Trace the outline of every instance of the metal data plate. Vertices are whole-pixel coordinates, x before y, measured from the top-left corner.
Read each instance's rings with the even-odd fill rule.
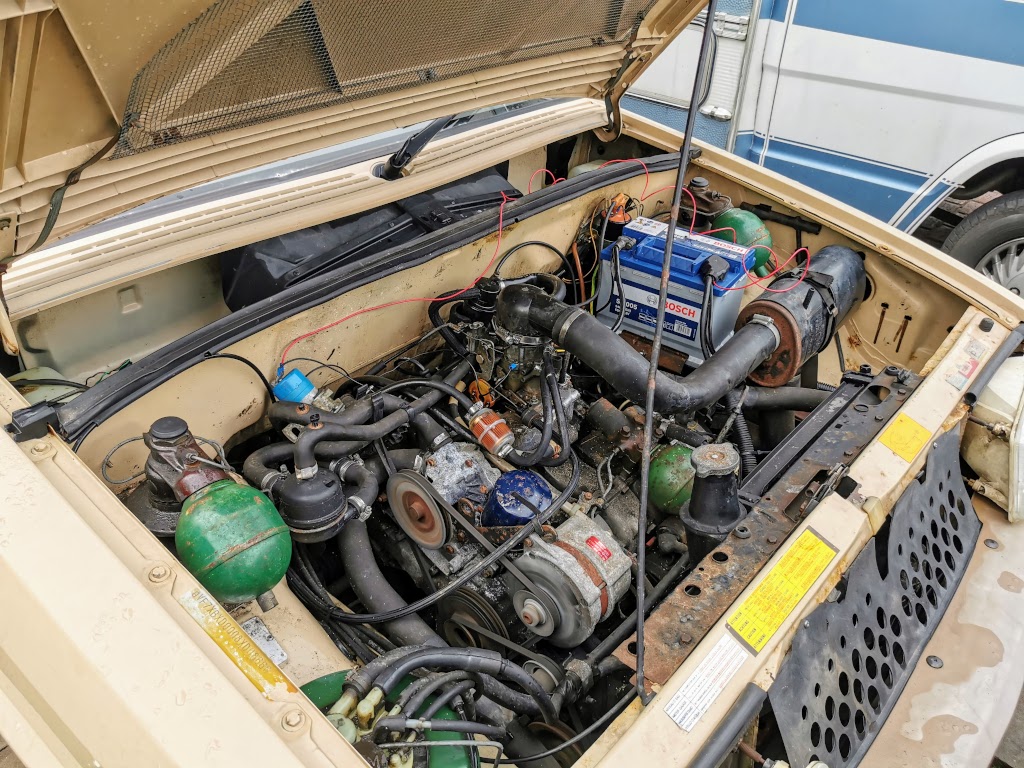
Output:
[[[790,653],[768,694],[792,765],[804,765],[819,759],[832,768],[858,766],[896,702],[927,643],[941,619],[967,567],[981,528],[964,484],[959,465],[959,429],[939,437],[928,454],[926,468],[898,500],[886,529],[866,545],[847,573],[842,599],[820,605],[797,631]]]
[[[890,367],[878,375],[846,373],[838,389],[797,427],[744,481],[739,495],[752,511],[727,539],[707,557],[654,609],[645,623],[645,677],[649,683],[663,685],[755,577],[796,526],[820,499],[832,491],[850,464],[904,404],[922,379],[906,371]],[[620,645],[613,655],[635,671],[635,634]]]

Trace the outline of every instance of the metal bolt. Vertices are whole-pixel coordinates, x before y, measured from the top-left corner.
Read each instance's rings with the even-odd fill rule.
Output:
[[[767,542],[774,545],[774,544],[778,543],[778,537],[774,535],[771,535],[767,537]]]
[[[994,321],[990,318],[987,317],[982,319],[979,323],[979,327],[983,332],[987,332],[991,331],[994,326]]]
[[[885,417],[881,415],[876,415],[873,419],[877,422],[883,422],[885,419]]]
[[[734,530],[733,534],[739,538],[744,539],[749,538],[750,534],[750,531],[748,527],[744,525],[741,525]]]
[[[479,485],[478,489],[481,494],[486,494],[488,491],[487,486],[483,485]]]
[[[294,731],[299,729],[305,721],[305,716],[303,712],[299,710],[292,710],[287,712],[282,719],[282,725],[285,730]]]
[[[680,644],[689,644],[692,642],[693,638],[691,634],[685,632],[680,635],[679,640]]]
[[[432,458],[428,458],[426,461],[427,466],[431,467],[436,466],[436,460]]]
[[[448,544],[445,548],[446,553],[450,554],[454,554],[455,550],[454,546]]]
[[[990,549],[999,549],[999,542],[993,539],[989,538],[984,540],[985,546]]]
[[[169,568],[165,565],[156,565],[148,572],[148,579],[153,583],[159,583],[164,581],[170,576],[171,572]]]
[[[623,425],[620,429],[620,433],[624,436],[628,436],[630,433],[630,429],[627,425]]]
[[[31,447],[31,452],[33,455],[40,456],[45,455],[49,451],[49,447],[47,443],[43,442],[37,442]]]
[[[590,500],[594,497],[593,496],[592,492],[587,491],[582,494],[582,495],[585,500]]]
[[[931,667],[935,669],[939,669],[943,667],[943,661],[940,657],[933,655],[929,655],[926,659],[927,664]]]
[[[466,468],[471,468],[474,464],[472,460],[473,459],[466,459],[465,464]]]
[[[902,396],[907,394],[907,390],[903,388],[899,388],[901,389],[897,389],[897,394]]]

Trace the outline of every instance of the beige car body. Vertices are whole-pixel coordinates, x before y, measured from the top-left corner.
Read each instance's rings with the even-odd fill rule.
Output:
[[[132,76],[174,31],[205,9],[205,0],[151,4],[140,26],[137,4],[126,2],[0,0],[3,123],[1,127],[0,255],[9,260],[0,328],[7,351],[24,353],[25,340],[75,345],[97,336],[106,344],[151,351],[227,313],[215,300],[190,306],[182,322],[136,334],[127,301],[202,276],[203,260],[230,247],[371,208],[508,160],[510,180],[522,189],[554,140],[583,134],[582,148],[610,138],[604,96],[614,102],[651,56],[693,19],[699,3],[657,3],[629,45],[611,44],[406,89],[399,94],[330,107],[91,165],[68,191],[47,248],[23,256],[42,231],[52,191],[117,133]],[[237,626],[248,614],[227,614],[120,502],[97,472],[108,448],[168,412],[186,416],[196,434],[224,441],[259,422],[265,394],[242,367],[213,363],[183,371],[122,408],[91,433],[77,454],[58,434],[19,443],[0,435],[0,732],[28,768],[52,766],[357,766],[363,761],[296,687],[322,673],[351,665],[284,585],[277,589],[281,606],[264,619],[290,652],[287,666],[277,668]],[[982,366],[1024,317],[1024,301],[923,244],[840,203],[710,147],[690,167],[738,201],[766,202],[823,224],[807,245],[848,244],[866,253],[873,293],[841,329],[849,366],[898,364],[930,375],[902,409],[934,436],[959,427],[966,413],[959,392],[944,380],[970,338],[984,346]],[[996,749],[1024,680],[1024,668],[1013,654],[1024,633],[1024,532],[990,501],[974,497],[984,527],[967,576],[926,651],[948,661],[939,671],[920,663],[864,765],[980,766]],[[679,729],[663,709],[726,629],[720,621],[644,709],[634,701],[577,765],[688,764],[748,682],[769,686],[802,619],[825,598],[923,464],[927,450],[907,462],[876,440],[856,459],[850,474],[861,484],[859,504],[831,495],[805,520],[840,550],[761,655],[744,663],[690,734]],[[238,171],[440,115],[537,97],[567,97],[515,121],[482,127],[429,144],[404,178],[390,184],[372,176],[373,161],[168,216],[63,241],[58,239],[141,203]],[[270,376],[282,343],[304,331],[362,307],[461,287],[475,276],[496,244],[493,234],[432,261],[392,274],[252,334],[224,350],[246,356]],[[405,304],[331,329],[311,343],[309,352],[337,350],[334,361],[359,371],[426,327],[423,304]],[[605,196],[599,189],[504,228],[503,246],[538,238],[565,246],[580,219]],[[620,114],[622,136],[668,152],[678,150],[682,135],[628,113]],[[128,476],[145,458],[138,443],[112,460],[111,476]],[[673,183],[671,172],[615,183],[633,195]],[[5,379],[0,382],[0,423],[27,403]],[[549,254],[521,250],[518,272],[552,267]],[[904,315],[914,317],[899,350],[893,340]],[[792,232],[772,228],[780,248],[795,248]],[[635,60],[616,80],[626,46]],[[879,321],[880,303],[903,308]],[[996,322],[987,332],[977,326],[984,316]],[[102,360],[82,358],[83,371]],[[668,207],[667,193],[652,208]]]

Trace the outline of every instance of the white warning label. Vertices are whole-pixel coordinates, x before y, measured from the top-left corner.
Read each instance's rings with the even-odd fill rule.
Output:
[[[703,659],[691,675],[666,705],[665,710],[671,719],[685,731],[690,732],[714,702],[750,655],[731,634],[725,634],[714,647],[708,656]]]

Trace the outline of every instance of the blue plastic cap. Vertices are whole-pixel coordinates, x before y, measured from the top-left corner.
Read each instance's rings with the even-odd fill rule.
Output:
[[[513,470],[503,474],[495,483],[484,507],[481,523],[485,526],[520,526],[531,522],[535,515],[534,511],[520,500],[520,496],[540,511],[544,511],[552,501],[553,495],[547,483],[537,474],[528,470]]]
[[[281,401],[296,402],[310,404],[316,395],[316,388],[306,376],[296,369],[292,369],[277,382],[273,388],[274,395]]]

